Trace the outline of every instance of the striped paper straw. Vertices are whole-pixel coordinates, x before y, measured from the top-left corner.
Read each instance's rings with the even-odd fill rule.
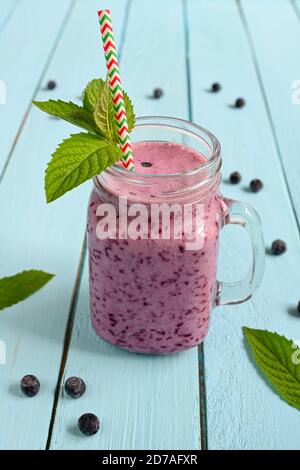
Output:
[[[120,147],[123,154],[122,160],[124,167],[130,171],[134,170],[133,154],[128,127],[128,124],[120,76],[116,46],[112,25],[110,10],[105,9],[98,12],[100,27],[109,79],[110,90],[112,98],[115,113],[115,117]]]

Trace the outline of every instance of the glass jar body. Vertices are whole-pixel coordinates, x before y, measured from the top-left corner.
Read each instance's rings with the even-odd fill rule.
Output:
[[[94,179],[94,186],[89,203],[88,214],[88,235],[91,313],[93,326],[97,334],[110,343],[134,352],[156,354],[174,353],[200,344],[207,333],[212,307],[216,305],[241,303],[249,299],[261,282],[264,269],[264,244],[259,217],[252,207],[242,202],[225,199],[219,193],[221,162],[219,142],[210,132],[189,122],[167,117],[138,118],[132,137],[133,145],[146,142],[151,151],[156,149],[157,161],[163,171],[155,174],[127,171],[118,165],[110,168]],[[248,232],[252,243],[253,260],[246,278],[232,284],[216,281],[216,272],[220,230],[224,224],[238,224]],[[186,162],[190,161],[191,150],[201,157],[201,164],[178,171],[177,164],[182,156],[183,146],[186,150]],[[172,143],[173,155],[163,163],[164,148]],[[159,205],[159,214],[151,211]],[[159,156],[158,148],[163,150]]]
[[[159,225],[159,239],[145,238],[133,239],[129,238],[99,239],[97,235],[97,225],[100,221],[96,211],[107,201],[102,199],[97,190],[93,189],[89,204],[88,233],[91,306],[92,324],[97,334],[107,341],[134,352],[149,353],[172,353],[195,346],[202,342],[207,333],[211,311],[216,295],[216,270],[220,230],[224,219],[224,205],[218,191],[209,194],[201,202],[203,220],[201,249],[189,249],[189,243],[184,232],[180,238],[162,239],[162,220]],[[192,212],[192,223],[195,224],[195,207]],[[116,206],[117,221],[119,216],[119,210]],[[149,228],[152,223],[150,215]]]

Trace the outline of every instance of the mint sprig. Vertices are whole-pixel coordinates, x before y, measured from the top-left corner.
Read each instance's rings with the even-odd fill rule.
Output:
[[[134,112],[134,108],[130,98],[129,98],[128,94],[124,91],[123,90],[123,95],[126,112],[127,119],[128,125],[128,129],[131,133],[135,126],[135,119],[136,117]]]
[[[33,104],[46,113],[69,122],[87,131],[70,137],[62,142],[54,153],[47,167],[45,177],[45,189],[47,202],[52,202],[67,192],[102,172],[122,158],[122,153],[119,146],[117,133],[118,129],[114,116],[115,112],[109,88],[108,77],[105,81],[101,79],[93,79],[86,87],[83,94],[83,105],[79,106],[71,102],[50,100],[46,102],[33,101]],[[124,101],[128,123],[129,133],[133,130],[135,123],[135,116],[132,104],[127,94],[123,90]]]
[[[50,100],[46,102],[41,102],[33,101],[33,104],[43,111],[54,117],[62,119],[71,123],[90,132],[101,135],[101,133],[95,122],[92,114],[85,109],[71,102],[65,102],[61,100]]]
[[[92,113],[93,113],[96,107],[96,104],[99,99],[100,98],[104,88],[106,81],[105,81],[101,79],[95,79],[91,81],[90,81],[86,87],[83,93],[83,107],[88,111]]]
[[[253,354],[254,359],[256,363],[281,397],[290,405],[300,410],[300,348],[291,340],[272,332],[244,327],[243,332],[247,340]]]
[[[117,126],[114,116],[115,112],[109,87],[109,79],[105,80],[97,79],[91,81],[87,86],[84,92],[83,99],[83,105],[86,110],[93,113],[93,117],[100,132],[107,139],[111,142],[118,143]],[[135,116],[132,103],[125,91],[123,91],[124,102],[126,113],[129,133],[131,132],[135,125]]]
[[[9,307],[18,303],[24,300],[39,290],[47,284],[54,276],[54,275],[37,270],[32,270],[28,271],[24,271],[13,276],[7,277],[0,279],[0,310]]]
[[[94,135],[87,133],[81,133],[73,135],[62,142],[54,153],[52,159],[48,165],[46,172],[45,178],[46,198],[48,203],[53,201],[72,189],[78,186],[87,180],[100,173],[121,159],[122,153],[119,147],[103,139],[98,138]]]
[[[101,92],[96,101],[93,116],[98,128],[108,141],[117,143],[118,141],[117,128],[114,117],[115,112],[113,106],[112,100],[111,98],[109,84],[107,80],[103,86]]]

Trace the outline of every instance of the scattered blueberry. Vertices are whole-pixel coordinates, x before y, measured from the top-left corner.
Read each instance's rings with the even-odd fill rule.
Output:
[[[164,93],[162,89],[160,88],[155,88],[153,94],[154,98],[158,99],[162,97]]]
[[[147,167],[147,168],[152,166],[152,164],[148,162],[142,162],[141,165],[143,167]]]
[[[238,98],[237,100],[236,98],[235,104],[235,108],[241,108],[245,106],[246,102],[243,98]]]
[[[54,90],[56,88],[57,84],[54,80],[49,80],[51,81],[48,81],[47,85],[47,89],[50,90]]]
[[[278,239],[272,242],[271,251],[274,255],[280,255],[286,252],[287,250],[287,244],[282,240]]]
[[[300,315],[300,301],[299,301],[297,306],[297,310]]]
[[[77,377],[70,377],[66,380],[65,385],[65,390],[70,397],[74,398],[78,398],[82,396],[85,392],[86,391],[86,387],[85,383],[81,378]]]
[[[78,421],[78,425],[79,429],[84,435],[89,436],[95,435],[99,430],[100,426],[100,424],[99,420],[97,416],[91,413],[86,413],[81,416]]]
[[[213,83],[211,89],[211,91],[215,93],[220,91],[221,89],[221,85],[218,83]]]
[[[261,180],[259,179],[253,179],[250,183],[250,188],[252,191],[253,192],[258,192],[263,188],[263,184]]]
[[[38,393],[40,389],[40,383],[38,379],[33,375],[25,375],[22,379],[20,383],[21,389],[24,394],[28,397],[33,397],[38,394]]]
[[[236,184],[240,183],[241,179],[242,179],[241,174],[237,171],[236,171],[230,174],[230,181],[232,184]]]

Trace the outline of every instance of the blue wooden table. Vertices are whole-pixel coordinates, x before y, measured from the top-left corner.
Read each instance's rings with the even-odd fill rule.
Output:
[[[300,77],[300,1],[274,0],[111,0],[105,3],[96,0],[0,0],[0,78],[3,90],[6,85],[6,104],[0,103],[0,277],[33,267],[57,274],[55,279],[43,290],[25,302],[0,313],[0,338],[7,347],[6,365],[0,365],[0,449],[300,449],[299,412],[282,401],[268,386],[249,359],[242,335],[242,325],[276,331],[294,339],[300,338],[300,319],[292,311],[300,297],[299,282],[300,250],[299,234],[300,204],[300,105],[296,103]],[[147,357],[128,353],[107,344],[96,336],[90,326],[86,246],[84,241],[87,201],[92,185],[88,183],[48,206],[45,202],[43,180],[45,165],[57,144],[73,130],[72,126],[42,114],[31,106],[31,99],[60,98],[77,102],[86,83],[92,78],[106,75],[96,13],[100,6],[111,8],[120,52],[124,86],[132,97],[138,115],[167,115],[190,119],[212,131],[220,139],[223,149],[223,194],[254,204],[261,216],[267,246],[277,237],[288,242],[288,253],[282,257],[267,256],[264,282],[252,301],[239,306],[218,308],[214,311],[209,334],[203,346],[171,357]],[[219,266],[219,278],[228,281],[238,280],[249,265],[250,250],[246,236],[232,228],[223,230]],[[77,418],[84,412],[93,412],[101,418],[102,431],[92,438],[84,438],[76,429]],[[82,376],[87,384],[87,394],[79,400],[69,399],[62,391],[63,380],[70,375]],[[26,372],[38,375],[42,385],[40,395],[30,400],[22,396],[17,383]],[[256,176],[264,181],[264,190],[256,195],[247,190],[248,182]],[[243,183],[237,187],[227,184],[226,177],[235,169],[243,174]],[[161,100],[149,100],[148,96],[157,85],[166,92]],[[246,98],[247,106],[240,111],[230,106],[238,96]],[[206,91],[215,80],[222,84],[222,92],[213,94]],[[59,86],[53,92],[44,89],[49,79],[54,79]]]

